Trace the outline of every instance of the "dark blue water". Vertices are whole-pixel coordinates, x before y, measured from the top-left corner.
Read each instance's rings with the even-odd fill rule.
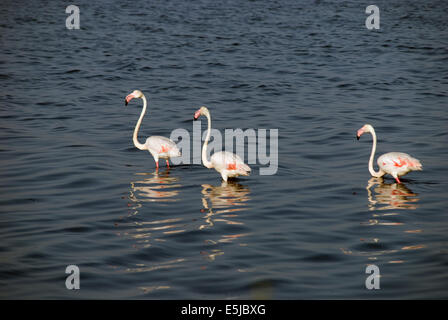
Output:
[[[293,299],[448,298],[448,202],[447,198],[448,116],[448,63],[447,2],[437,1],[375,1],[381,12],[380,30],[366,30],[365,4],[358,1],[120,1],[79,1],[81,30],[66,30],[66,5],[57,1],[33,1],[25,4],[7,0],[0,4],[0,298],[23,299],[84,298],[143,299],[235,299],[256,298]],[[144,119],[139,137],[142,142],[149,135],[169,135],[176,127],[192,131],[192,116],[199,105],[207,105],[212,112],[213,127],[223,132],[227,128],[279,129],[277,174],[259,176],[260,163],[251,165],[254,174],[225,185],[217,173],[200,165],[181,165],[155,173],[155,164],[149,153],[134,148],[131,135],[141,110],[140,99],[124,108],[124,97],[135,89],[141,89],[149,99],[149,113]],[[421,160],[424,170],[404,176],[402,185],[395,184],[393,179],[372,180],[367,169],[372,139],[367,135],[356,141],[356,130],[366,123],[372,124],[378,133],[378,154],[393,151],[406,152]],[[81,290],[65,289],[65,267],[75,263],[81,271]],[[381,290],[366,290],[366,267],[370,263],[380,267]]]

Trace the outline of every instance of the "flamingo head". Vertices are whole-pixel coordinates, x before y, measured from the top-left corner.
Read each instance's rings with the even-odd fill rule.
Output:
[[[125,99],[125,105],[127,106],[130,101],[134,98],[140,98],[144,95],[143,94],[140,90],[134,90],[131,94],[127,95]]]
[[[369,133],[373,131],[373,127],[369,124],[365,124],[364,126],[357,131],[357,140],[359,140],[362,134],[367,133]]]
[[[194,120],[197,120],[201,115],[205,115],[209,114],[209,110],[204,106],[200,107],[195,113],[194,116]]]

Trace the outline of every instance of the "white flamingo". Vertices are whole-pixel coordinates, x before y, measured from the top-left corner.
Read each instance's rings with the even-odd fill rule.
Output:
[[[358,141],[360,137],[363,133],[371,133],[373,137],[373,144],[370,157],[368,166],[370,174],[374,177],[383,177],[386,173],[392,175],[398,183],[402,183],[400,182],[399,177],[404,175],[411,171],[422,171],[422,166],[419,160],[405,153],[397,152],[392,152],[381,155],[377,160],[377,163],[379,167],[379,171],[377,173],[373,168],[373,161],[376,149],[377,140],[375,132],[373,127],[369,124],[366,124],[356,132]]]
[[[209,168],[213,168],[221,174],[223,180],[227,182],[228,178],[235,177],[240,175],[244,176],[248,176],[251,170],[249,166],[245,164],[241,158],[236,154],[224,151],[217,152],[212,155],[209,162],[207,156],[207,148],[210,137],[211,129],[211,119],[209,110],[204,106],[203,106],[195,112],[194,116],[194,120],[196,120],[202,115],[206,116],[208,121],[208,129],[205,141],[202,150],[202,161],[205,167]]]
[[[133,135],[133,140],[134,144],[138,149],[143,150],[147,150],[151,153],[156,163],[156,167],[158,171],[159,166],[158,162],[159,158],[166,159],[166,164],[169,169],[169,158],[174,157],[180,157],[181,155],[180,151],[175,143],[171,139],[161,136],[150,136],[143,145],[137,139],[139,129],[143,118],[146,112],[147,105],[147,101],[143,93],[138,90],[134,90],[131,94],[127,95],[125,99],[125,106],[134,98],[141,98],[143,101],[143,109],[136,125]]]

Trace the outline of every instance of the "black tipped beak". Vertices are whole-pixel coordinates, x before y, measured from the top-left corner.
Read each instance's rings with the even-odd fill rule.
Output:
[[[128,104],[128,102],[125,98],[125,106],[129,105]]]
[[[192,119],[195,121],[198,119],[195,117]]]
[[[361,137],[357,135],[356,137],[358,141],[360,138]]]

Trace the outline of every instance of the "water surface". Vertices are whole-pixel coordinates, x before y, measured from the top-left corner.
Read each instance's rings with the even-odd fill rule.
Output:
[[[365,5],[355,1],[176,1],[78,1],[81,12],[81,30],[65,29],[65,7],[56,1],[30,2],[25,5],[6,0],[0,5],[0,128],[0,297],[18,299],[105,299],[239,299],[254,298],[295,299],[448,298],[447,195],[447,110],[448,57],[446,25],[448,6],[441,1],[376,1],[381,11],[381,30],[370,31],[365,28]],[[163,163],[158,173],[149,153],[134,148],[131,135],[141,110],[141,101],[134,100],[125,109],[122,99],[134,89],[141,89],[149,99],[149,112],[142,123],[140,141],[151,135],[169,135],[176,127],[192,131],[192,116],[197,107],[205,104],[212,111],[213,127],[223,132],[228,128],[279,129],[279,166],[275,176],[259,176],[260,163],[252,165],[253,175],[225,184],[217,173],[200,165],[179,165],[166,170]],[[378,152],[402,151],[422,160],[424,170],[404,176],[402,185],[395,184],[393,179],[371,179],[367,167],[372,139],[366,135],[356,142],[355,133],[365,122],[374,125],[378,136]],[[71,292],[65,288],[65,268],[73,263],[81,269],[81,290]],[[381,270],[381,290],[365,289],[365,267],[373,263]]]

